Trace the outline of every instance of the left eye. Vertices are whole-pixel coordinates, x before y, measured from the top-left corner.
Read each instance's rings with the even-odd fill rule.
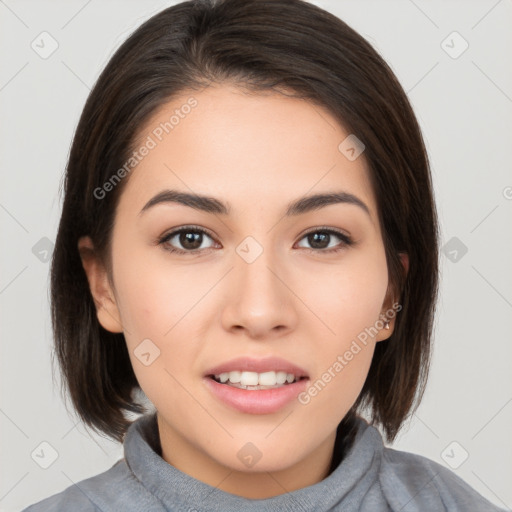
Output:
[[[305,249],[320,252],[336,252],[343,249],[348,246],[352,245],[352,240],[348,235],[331,229],[322,229],[313,231],[304,235],[303,239],[307,239],[309,243],[313,246],[312,249],[307,248]],[[327,241],[331,241],[333,236],[342,242],[332,246],[324,247],[324,243]]]
[[[202,251],[206,249],[210,249],[213,247],[202,247],[204,235],[212,240],[214,239],[204,230],[199,228],[194,228],[184,227],[167,234],[160,239],[158,243],[164,245],[166,250],[176,253],[185,254],[189,254]],[[312,247],[302,247],[308,251],[328,253],[339,251],[353,244],[352,239],[346,234],[330,229],[322,228],[305,234],[301,239],[301,241],[306,239]],[[328,243],[332,241],[333,236],[341,241],[333,246]],[[171,244],[174,238],[180,244],[183,249],[178,248]],[[327,241],[327,246],[324,245]]]

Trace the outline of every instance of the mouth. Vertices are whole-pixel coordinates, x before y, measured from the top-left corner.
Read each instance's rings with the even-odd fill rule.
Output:
[[[309,378],[308,374],[301,368],[281,358],[273,357],[268,357],[264,359],[253,359],[244,357],[236,359],[209,369],[204,375],[204,383],[211,394],[218,400],[229,407],[243,413],[252,414],[270,414],[278,411],[295,400],[300,392],[306,389]]]
[[[260,373],[249,371],[234,370],[236,371],[224,372],[218,374],[208,375],[208,377],[221,384],[240,389],[249,390],[262,390],[279,388],[285,386],[307,379],[308,377],[282,371],[268,371]]]

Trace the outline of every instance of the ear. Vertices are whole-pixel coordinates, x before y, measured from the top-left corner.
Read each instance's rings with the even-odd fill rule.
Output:
[[[102,327],[111,332],[116,333],[123,332],[121,319],[112,288],[108,279],[108,275],[103,263],[95,252],[93,243],[89,236],[79,238],[78,244],[78,248],[84,269],[88,280],[91,293],[96,306],[97,317]]]
[[[405,270],[405,274],[407,275],[409,270],[409,257],[407,253],[399,252],[401,253],[398,253]]]
[[[390,286],[388,289],[381,313],[380,321],[389,322],[388,326],[389,329],[384,328],[380,329],[376,337],[376,342],[388,340],[394,331],[396,316],[400,311],[396,307],[398,298],[393,296],[391,288]],[[407,276],[409,268],[409,258],[407,253],[398,253]]]

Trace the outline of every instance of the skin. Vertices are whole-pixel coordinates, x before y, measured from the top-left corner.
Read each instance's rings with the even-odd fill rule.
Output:
[[[109,277],[88,236],[80,239],[79,247],[102,327],[112,332],[124,332],[134,371],[143,390],[156,407],[163,459],[188,475],[227,492],[253,499],[271,497],[315,484],[328,476],[337,426],[358,397],[366,378],[376,343],[388,338],[393,331],[394,320],[368,343],[306,406],[295,400],[273,414],[246,414],[230,408],[212,395],[203,382],[203,374],[211,367],[240,356],[280,356],[305,369],[313,383],[346,351],[358,334],[375,323],[394,301],[389,292],[388,271],[375,200],[364,155],[350,162],[337,148],[349,133],[324,109],[304,100],[286,97],[278,93],[253,94],[231,85],[223,84],[182,95],[159,109],[139,134],[141,141],[193,95],[199,103],[132,171],[120,198],[113,230],[112,255],[113,275]],[[232,207],[230,216],[207,213],[174,203],[160,204],[138,214],[152,197],[166,188],[215,196]],[[296,217],[284,218],[286,204],[305,195],[342,190],[355,195],[367,205],[370,213],[353,204],[335,204]],[[211,231],[212,237],[204,235],[197,254],[173,254],[156,241],[171,230],[190,224]],[[330,255],[304,235],[325,226],[347,233],[356,243]],[[134,354],[134,349],[147,337],[160,349],[160,356],[147,367]],[[264,250],[250,265],[235,250],[246,236],[252,236]],[[253,443],[263,455],[255,465],[248,469],[236,455],[247,442]],[[343,242],[333,234],[323,247],[341,247]],[[166,245],[187,250],[177,235]]]

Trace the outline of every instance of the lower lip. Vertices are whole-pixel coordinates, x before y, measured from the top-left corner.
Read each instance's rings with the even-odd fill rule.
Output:
[[[216,397],[229,406],[241,412],[252,414],[268,414],[276,412],[295,399],[306,387],[309,380],[305,379],[276,388],[261,390],[246,390],[219,383],[212,378],[206,376],[205,380],[206,384],[210,390]]]

